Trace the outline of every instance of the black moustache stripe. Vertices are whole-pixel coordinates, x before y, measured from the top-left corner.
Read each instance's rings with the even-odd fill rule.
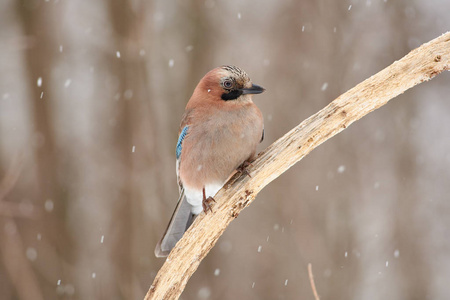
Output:
[[[238,97],[242,95],[242,90],[234,90],[228,93],[223,93],[221,96],[222,100],[226,101],[230,100],[234,100],[238,98]]]

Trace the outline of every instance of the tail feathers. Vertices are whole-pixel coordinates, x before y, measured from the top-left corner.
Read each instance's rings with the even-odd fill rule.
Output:
[[[182,190],[177,205],[166,230],[163,236],[157,245],[155,249],[155,253],[156,257],[164,257],[168,256],[170,252],[177,242],[180,240],[184,233],[189,227],[192,223],[195,217],[191,212],[191,205],[187,201],[184,195],[184,190]]]

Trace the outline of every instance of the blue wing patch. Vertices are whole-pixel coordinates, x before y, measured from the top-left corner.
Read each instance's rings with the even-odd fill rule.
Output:
[[[178,160],[181,154],[182,148],[182,143],[186,135],[188,130],[188,126],[185,126],[182,130],[179,136],[176,148],[176,157]]]

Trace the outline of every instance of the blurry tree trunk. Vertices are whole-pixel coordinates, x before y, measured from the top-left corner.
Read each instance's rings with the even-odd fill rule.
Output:
[[[275,23],[269,39],[274,40],[280,35],[284,35],[288,44],[284,45],[283,55],[274,55],[273,65],[278,67],[277,73],[290,80],[279,80],[275,78],[277,86],[282,86],[281,90],[288,89],[299,95],[286,116],[286,106],[278,104],[274,106],[273,118],[277,119],[276,124],[284,123],[289,124],[292,119],[298,119],[298,112],[307,108],[315,111],[319,105],[325,105],[334,97],[345,91],[347,74],[356,74],[347,70],[353,68],[353,63],[346,59],[336,60],[336,55],[343,43],[343,39],[358,39],[364,32],[353,32],[349,34],[345,29],[353,20],[347,17],[348,9],[338,1],[326,3],[322,1],[292,1],[281,8],[275,19],[280,21]],[[325,253],[314,265],[320,268],[340,268],[346,259],[342,254],[342,249],[354,244],[357,228],[350,227],[348,223],[340,222],[333,223],[334,232],[341,230],[347,234],[319,234],[327,225],[321,216],[325,212],[312,206],[306,201],[298,201],[293,204],[297,213],[295,221],[302,230],[302,235],[292,236],[287,240],[297,246],[300,261],[317,256],[317,248]],[[322,298],[334,298],[337,289],[343,299],[351,298],[352,289],[340,289],[350,281],[356,286],[361,279],[360,272],[354,263],[347,266],[348,273],[333,278],[321,291]],[[339,218],[349,220],[351,216],[352,197],[348,195],[349,190],[340,188],[338,180],[327,183],[333,191],[333,197],[340,200],[330,203],[331,210],[338,210]],[[280,195],[294,195],[298,189],[297,182],[306,181],[315,174],[308,172],[299,172],[294,176],[285,176],[283,185],[275,185],[264,192],[269,194],[268,198],[276,198]],[[341,153],[347,169],[355,169],[351,166],[357,164],[353,158],[357,148],[349,146],[349,140],[342,138],[326,146],[329,152]],[[270,209],[277,219],[284,220],[292,213],[293,207],[272,202]],[[272,278],[260,271],[257,281],[265,287],[265,291],[261,287],[254,292],[260,292],[260,297],[270,294],[274,295],[274,289],[270,282]],[[290,247],[282,247],[276,250],[282,261],[289,253]],[[284,128],[270,128],[270,124],[266,124],[266,130],[271,130],[277,136],[284,134]],[[305,191],[300,192],[303,198],[311,198],[317,191]],[[318,23],[305,21],[323,18],[324,13],[328,15],[324,22]],[[319,63],[327,68],[317,67],[319,62],[310,59],[317,54],[321,59]],[[283,278],[284,269],[280,268],[272,271]],[[337,70],[340,75],[336,81],[330,82]],[[313,172],[323,172],[323,168],[319,166]],[[355,59],[353,55],[342,57]],[[302,34],[298,35],[299,28],[302,28]],[[285,68],[287,62],[293,66]],[[353,41],[346,45],[356,45]],[[309,88],[318,85],[320,94],[317,88]],[[304,273],[305,284],[308,278]],[[289,15],[293,20],[287,19]],[[298,49],[302,49],[301,55]]]
[[[59,6],[45,7],[41,6],[31,8],[32,4],[28,1],[20,1],[18,12],[21,17],[25,34],[29,37],[30,43],[24,53],[26,65],[29,71],[27,84],[31,93],[30,100],[31,123],[34,127],[30,128],[32,139],[31,144],[33,148],[37,172],[36,176],[37,182],[36,187],[37,191],[36,205],[43,207],[46,200],[53,201],[61,195],[63,188],[58,184],[57,171],[58,163],[55,153],[55,142],[52,106],[52,89],[51,74],[54,64],[54,58],[58,52],[59,47],[54,38],[56,34],[54,25],[58,23],[57,19]],[[60,206],[53,206],[54,213],[43,219],[45,229],[57,245],[67,253],[68,244],[66,239],[60,237],[67,237],[62,219],[56,219],[64,214],[57,213],[64,208]]]
[[[195,0],[191,0],[187,8],[189,12],[184,14],[194,29],[190,31],[191,35],[186,40],[192,43],[187,47],[192,47],[193,51],[189,50],[193,58],[189,59],[189,64],[187,70],[187,75],[189,88],[185,90],[190,91],[194,89],[198,82],[197,79],[202,77],[208,70],[208,66],[212,66],[213,62],[214,44],[208,42],[213,34],[213,25],[208,18],[208,10],[206,9],[204,1]],[[184,107],[179,107],[180,111],[180,116],[184,111]],[[190,94],[186,94],[185,99],[189,99]]]
[[[36,210],[47,208],[45,215],[35,220],[30,224],[16,222],[18,232],[14,238],[4,243],[1,247],[18,247],[22,245],[20,239],[20,232],[24,233],[23,244],[28,245],[30,240],[25,240],[25,233],[28,233],[28,225],[38,232],[55,247],[55,251],[47,257],[46,266],[47,270],[40,269],[40,265],[35,265],[35,272],[40,275],[48,273],[46,271],[52,269],[64,270],[64,261],[70,260],[73,252],[65,221],[65,182],[61,182],[58,173],[59,162],[57,158],[52,109],[52,73],[56,56],[59,47],[56,39],[59,30],[58,21],[63,5],[44,6],[32,1],[18,1],[16,10],[28,43],[24,52],[25,67],[28,72],[24,84],[29,91],[30,131],[31,139],[29,143],[34,168],[31,170],[33,182],[30,200]],[[33,274],[22,273],[18,275],[21,280],[15,281],[17,290],[25,290],[29,288],[27,279],[38,278],[42,290],[48,287],[48,279],[52,285],[56,283],[57,278],[42,278]],[[25,255],[25,251],[20,251],[22,260],[22,270],[31,273],[33,269]],[[38,299],[40,294],[36,293],[33,298]],[[7,253],[13,249],[3,249]],[[58,204],[54,205],[56,198]],[[24,159],[29,158],[26,154]],[[70,280],[68,275],[66,280]]]
[[[190,277],[195,271],[202,260],[215,244],[230,222],[246,207],[250,205],[257,195],[264,187],[321,144],[367,114],[384,105],[391,99],[418,84],[434,77],[445,70],[450,70],[450,31],[412,51],[404,57],[345,93],[332,102],[320,111],[301,123],[261,153],[253,163],[253,167],[250,171],[251,177],[242,176],[233,182],[234,178],[215,196],[217,203],[213,208],[213,213],[200,215],[171,252],[165,263],[161,268],[147,294],[145,299],[177,299],[182,292]]]
[[[118,90],[119,97],[114,109],[114,116],[117,122],[113,144],[117,152],[118,159],[115,163],[120,164],[117,169],[123,171],[115,176],[120,176],[119,200],[112,210],[113,217],[111,226],[114,238],[113,256],[118,268],[116,272],[118,287],[125,299],[135,299],[137,294],[142,293],[136,280],[134,267],[138,265],[139,259],[135,252],[136,240],[136,232],[139,228],[132,216],[142,209],[142,202],[136,191],[134,194],[133,183],[133,156],[135,152],[136,144],[133,138],[141,121],[139,112],[142,105],[145,105],[148,95],[146,88],[147,73],[139,52],[143,48],[144,30],[147,1],[141,1],[137,2],[126,0],[108,2],[108,7],[112,26],[115,32],[114,36],[118,38],[114,41],[115,51],[109,52],[107,56],[113,69],[111,73],[117,76],[119,85]],[[140,150],[144,148],[137,145]]]
[[[39,282],[27,258],[22,254],[26,253],[24,242],[14,218],[10,217],[0,217],[0,227],[4,230],[0,230],[0,253],[10,281],[16,289],[16,293],[21,300],[37,300],[44,299],[42,291],[39,286]],[[23,169],[23,155],[17,155],[6,172],[4,177],[0,180],[0,207],[4,202],[5,198],[12,190],[16,185],[18,179]],[[12,296],[8,297],[9,290],[2,290],[2,296],[12,299]]]
[[[0,253],[4,264],[8,273],[9,280],[15,288],[15,294],[22,300],[39,300],[44,299],[42,290],[36,275],[30,263],[24,254],[27,251],[20,233],[18,231],[18,226],[13,218],[5,217],[0,219],[0,226],[3,230],[0,231]],[[2,297],[5,291],[2,291]],[[11,299],[15,299],[12,296]]]
[[[409,105],[404,106],[398,103],[393,108],[403,121],[396,126],[401,138],[396,152],[395,167],[397,182],[397,192],[395,197],[397,202],[395,214],[395,222],[392,230],[394,235],[392,243],[400,250],[402,257],[399,270],[399,289],[403,299],[426,299],[431,293],[432,277],[426,249],[422,242],[424,238],[417,238],[424,234],[426,224],[417,224],[416,219],[422,198],[419,187],[417,165],[416,161],[418,156],[417,145],[411,123],[417,115],[417,102],[410,99]],[[404,52],[408,47],[408,40],[414,33],[407,25],[405,14],[406,3],[395,1],[391,3],[394,12],[391,16],[392,27],[399,29],[392,32],[392,39],[399,48],[396,52]]]

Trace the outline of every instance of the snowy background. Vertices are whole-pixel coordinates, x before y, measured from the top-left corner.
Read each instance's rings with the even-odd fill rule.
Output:
[[[171,215],[178,196],[175,172],[175,144],[183,109],[199,79],[212,68],[230,63],[244,68],[254,81],[268,90],[254,99],[265,116],[266,135],[261,150],[350,88],[407,54],[410,50],[450,30],[449,0],[297,0],[245,1],[231,0],[171,1],[123,0],[99,1],[36,0],[0,0],[0,299],[142,299],[164,260],[155,258],[152,252]],[[181,299],[313,299],[306,266],[311,262],[320,299],[448,299],[450,290],[450,75],[449,71],[427,83],[421,84],[356,123],[314,151],[262,191],[254,203],[234,221],[188,283]]]

